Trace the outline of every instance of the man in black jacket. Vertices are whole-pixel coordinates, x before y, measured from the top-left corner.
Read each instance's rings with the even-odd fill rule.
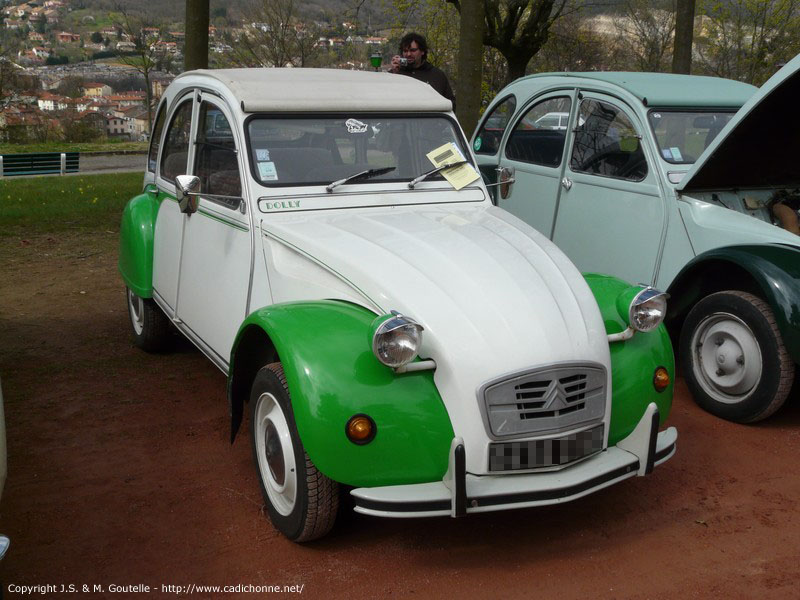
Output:
[[[400,42],[399,49],[401,55],[396,55],[392,58],[390,72],[406,75],[427,83],[443,96],[451,101],[455,111],[455,97],[447,77],[444,72],[430,64],[427,60],[428,46],[425,38],[420,34],[412,32],[405,35]]]

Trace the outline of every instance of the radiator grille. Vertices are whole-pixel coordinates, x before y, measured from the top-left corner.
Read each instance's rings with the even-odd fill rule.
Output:
[[[544,369],[495,382],[485,387],[484,392],[485,413],[491,433],[496,437],[518,436],[524,434],[553,433],[602,420],[605,408],[605,392],[606,378],[604,368],[588,365],[576,365]]]

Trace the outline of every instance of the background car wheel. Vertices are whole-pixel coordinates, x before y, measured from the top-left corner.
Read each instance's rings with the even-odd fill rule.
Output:
[[[295,423],[288,388],[281,363],[272,363],[260,369],[253,383],[250,400],[251,410],[251,435],[254,460],[258,470],[260,485],[270,518],[275,527],[292,541],[303,542],[319,538],[327,534],[334,524],[339,504],[338,484],[319,472],[303,448]]]
[[[742,423],[754,422],[768,417],[781,407],[788,395],[794,378],[795,366],[784,345],[771,308],[761,298],[745,292],[730,290],[709,295],[695,305],[686,318],[680,335],[680,358],[684,376],[697,404],[709,412],[724,419]]]
[[[158,352],[166,349],[170,340],[171,326],[168,318],[152,299],[141,298],[128,288],[126,288],[126,294],[128,311],[136,345],[147,352]]]

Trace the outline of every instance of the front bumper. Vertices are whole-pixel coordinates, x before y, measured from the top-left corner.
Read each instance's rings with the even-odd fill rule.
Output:
[[[642,476],[649,473],[653,468],[671,458],[676,449],[677,431],[673,426],[658,433],[659,414],[655,403],[651,403],[634,431],[619,443],[587,459],[558,471],[518,474],[490,475],[474,475],[466,473],[463,441],[459,437],[453,440],[450,453],[450,467],[443,481],[371,488],[356,488],[350,492],[355,500],[355,512],[386,517],[461,516],[467,514],[556,504],[580,498],[636,475]]]

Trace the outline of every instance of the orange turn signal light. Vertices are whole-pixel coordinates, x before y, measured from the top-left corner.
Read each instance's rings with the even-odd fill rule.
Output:
[[[351,442],[361,445],[366,444],[372,441],[376,434],[376,427],[375,423],[369,416],[362,414],[357,414],[349,419],[346,426],[346,435]]]
[[[671,381],[669,373],[666,368],[662,366],[657,368],[654,373],[653,379],[653,383],[654,387],[657,392],[662,392],[669,386]]]

